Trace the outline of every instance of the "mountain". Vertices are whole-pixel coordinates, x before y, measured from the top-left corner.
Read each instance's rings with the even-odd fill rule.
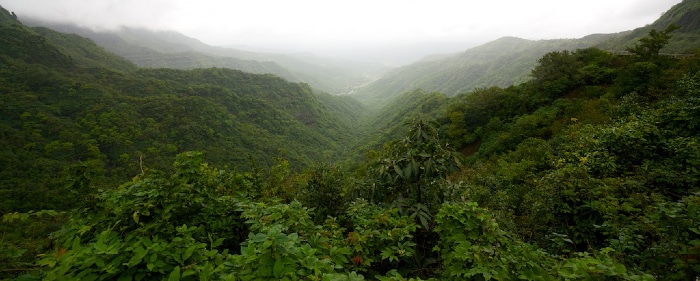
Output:
[[[168,170],[170,158],[182,151],[205,151],[207,161],[220,166],[228,165],[244,168],[272,165],[278,157],[286,158],[291,169],[301,169],[315,163],[330,161],[339,157],[356,138],[354,124],[364,110],[358,102],[348,96],[334,96],[314,90],[307,84],[290,82],[270,74],[253,74],[231,69],[215,68],[189,70],[140,68],[108,52],[91,40],[74,34],[65,34],[42,28],[30,28],[12,20],[7,11],[0,11],[2,22],[0,26],[0,111],[0,179],[0,211],[40,209],[48,206],[71,205],[68,190],[84,183],[103,185],[126,180],[146,170]],[[27,205],[25,198],[35,198],[44,205]]]
[[[34,19],[25,20],[33,26],[43,26],[66,33],[75,33],[81,36],[93,39],[96,43],[142,67],[158,68],[159,67],[185,69],[212,67],[223,67],[261,74],[267,73],[276,75],[294,82],[306,82],[314,87],[332,94],[348,93],[355,86],[365,84],[376,79],[388,69],[386,65],[359,60],[323,58],[308,54],[284,54],[252,52],[229,48],[210,46],[198,40],[173,31],[154,31],[138,28],[123,27],[117,30],[96,31],[71,24],[49,23]]]
[[[16,15],[14,12],[10,12],[0,6],[0,24],[21,24],[18,19]]]
[[[674,24],[681,27],[672,33],[672,37],[668,43],[661,51],[662,53],[685,54],[692,53],[700,49],[700,1],[696,0],[686,0],[674,6],[666,12],[657,20],[649,25],[632,30],[615,34],[615,36],[597,45],[597,47],[607,50],[623,51],[633,46],[652,29],[659,31],[666,29],[669,25]]]
[[[563,50],[571,50],[593,46],[608,38],[608,35],[593,35],[578,39],[563,39],[535,41],[512,37],[504,37],[499,39],[457,54],[442,56],[433,56],[413,64],[390,71],[381,78],[357,90],[355,96],[368,104],[383,104],[392,98],[404,92],[420,89],[430,92],[435,91],[441,92],[449,96],[479,88],[494,86],[506,86],[526,81],[531,70],[537,63],[538,59],[548,52]]]
[[[47,28],[39,27],[34,27],[32,30],[43,37],[64,54],[69,56],[79,65],[84,67],[99,68],[107,68],[115,70],[120,70],[127,71],[136,70],[137,66],[128,60],[112,53],[97,45],[92,40],[73,34],[68,34],[55,31]]]
[[[95,31],[69,24],[48,23],[30,19],[26,21],[32,26],[43,27],[63,33],[69,33],[92,39],[93,41],[111,52],[127,59],[140,67],[157,68],[192,69],[198,68],[217,67],[235,69],[250,73],[265,74],[272,74],[286,79],[293,82],[301,82],[286,69],[274,63],[240,59],[232,57],[221,57],[204,54],[193,50],[188,44],[195,44],[191,42],[187,44],[180,41],[197,41],[194,39],[185,37],[177,33],[171,32],[153,32],[139,29],[123,28],[117,31]]]

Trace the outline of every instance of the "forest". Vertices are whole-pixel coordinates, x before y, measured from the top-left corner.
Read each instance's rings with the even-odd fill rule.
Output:
[[[682,56],[666,56],[661,51],[681,27],[673,24],[646,32],[624,56],[593,47],[549,52],[539,58],[527,81],[512,86],[479,88],[454,95],[418,90],[404,92],[373,111],[351,96],[336,96],[269,74],[253,74],[225,68],[172,69],[142,68],[77,35],[24,25],[6,10],[0,9],[0,178],[0,280],[697,280],[700,268],[700,52]]]

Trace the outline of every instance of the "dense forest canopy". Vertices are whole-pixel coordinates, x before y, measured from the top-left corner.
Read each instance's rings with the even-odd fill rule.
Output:
[[[386,106],[371,112],[353,97],[328,95],[304,83],[293,83],[270,74],[253,74],[225,68],[181,69],[143,69],[95,44],[92,40],[43,28],[23,26],[8,10],[0,10],[0,167],[0,279],[35,280],[523,280],[696,280],[700,272],[700,54],[668,56],[663,49],[683,27],[679,24],[650,30],[623,55],[593,47],[549,52],[540,56],[527,82],[503,87],[495,86],[449,94],[421,90],[409,91],[387,100]]]

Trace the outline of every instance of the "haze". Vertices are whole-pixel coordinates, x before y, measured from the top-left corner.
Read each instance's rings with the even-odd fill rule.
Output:
[[[257,0],[253,1],[181,0],[0,0],[0,5],[20,16],[58,22],[69,22],[96,29],[112,29],[120,26],[141,27],[156,30],[175,30],[211,45],[284,52],[310,52],[327,55],[337,55],[353,51],[368,51],[396,46],[424,44],[433,48],[435,52],[457,51],[505,36],[513,36],[531,39],[579,38],[589,34],[619,32],[650,24],[664,12],[682,0],[604,0],[574,1],[550,0],[487,0],[477,1],[439,0],[373,0],[334,1],[322,0]]]

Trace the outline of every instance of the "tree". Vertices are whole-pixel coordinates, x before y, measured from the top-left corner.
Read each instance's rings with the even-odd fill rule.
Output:
[[[565,50],[563,51],[557,51],[548,53],[538,60],[538,65],[532,70],[531,75],[533,79],[533,84],[537,90],[541,92],[547,98],[555,97],[563,94],[579,85],[581,81],[577,78],[578,70],[583,64],[577,60],[576,56],[571,52]]]
[[[407,136],[399,141],[387,143],[374,165],[377,173],[384,184],[388,186],[387,194],[379,196],[385,200],[393,200],[397,196],[409,199],[414,203],[429,205],[431,200],[425,198],[427,189],[435,186],[439,179],[445,179],[448,174],[461,166],[460,155],[448,146],[440,141],[439,134],[434,122],[427,121],[419,117],[405,123],[409,128]],[[429,195],[435,195],[440,192],[435,192]]]
[[[649,33],[647,37],[641,38],[637,44],[633,47],[627,49],[628,51],[636,54],[645,58],[657,57],[660,51],[669,41],[671,37],[670,33],[680,28],[680,27],[674,24],[670,24],[665,30],[659,32],[655,29],[652,29]]]

